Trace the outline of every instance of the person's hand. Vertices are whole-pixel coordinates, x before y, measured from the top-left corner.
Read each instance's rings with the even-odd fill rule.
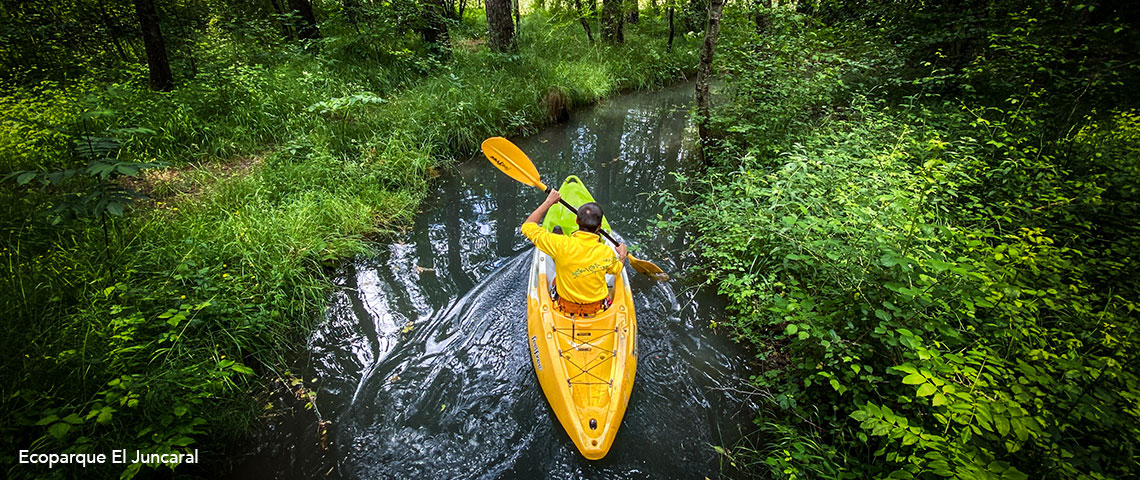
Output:
[[[618,256],[618,260],[624,262],[627,256],[627,249],[625,244],[621,242],[616,248]]]
[[[560,193],[555,189],[551,189],[551,190],[543,204],[552,205],[558,203],[561,198]]]

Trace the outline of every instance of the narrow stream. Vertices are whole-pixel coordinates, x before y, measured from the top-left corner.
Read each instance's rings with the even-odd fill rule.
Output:
[[[543,193],[510,180],[479,155],[442,178],[411,231],[374,258],[361,258],[341,266],[327,319],[312,335],[306,379],[316,379],[316,406],[329,425],[327,450],[297,451],[262,459],[257,471],[279,478],[527,478],[716,478],[723,468],[711,445],[730,445],[738,439],[755,411],[718,387],[741,381],[746,353],[723,334],[709,329],[710,321],[724,318],[724,302],[677,279],[657,284],[640,275],[632,276],[642,352],[630,404],[612,450],[604,460],[592,462],[582,458],[550,409],[537,382],[527,351],[524,290],[531,246],[518,231],[523,218],[542,201]],[[547,183],[558,185],[566,175],[577,174],[592,191],[616,230],[644,257],[677,275],[693,260],[682,241],[647,233],[661,208],[644,194],[675,187],[671,172],[682,169],[692,128],[686,119],[694,85],[685,83],[659,91],[626,95],[573,115],[570,121],[515,142],[532,158]]]

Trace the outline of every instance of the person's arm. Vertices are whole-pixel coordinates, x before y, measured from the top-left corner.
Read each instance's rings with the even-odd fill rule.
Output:
[[[552,188],[546,200],[527,217],[524,223],[536,223],[540,222],[548,210],[561,199],[560,193]]]
[[[541,227],[539,223],[550,207],[560,199],[560,195],[556,190],[552,190],[545,201],[533,212],[527,218],[520,229],[523,235],[542,251],[552,256],[555,256],[557,248],[555,237],[563,238],[562,236],[552,234]]]
[[[616,260],[606,272],[615,275],[619,273],[624,266],[624,263],[627,257],[627,250],[625,244],[623,243],[618,245],[615,249],[617,256]]]

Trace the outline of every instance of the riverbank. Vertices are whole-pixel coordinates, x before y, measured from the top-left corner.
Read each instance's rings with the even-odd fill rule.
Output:
[[[452,59],[434,58],[417,40],[351,41],[347,31],[305,49],[285,44],[262,50],[203,36],[213,61],[200,66],[200,73],[170,93],[151,93],[140,82],[46,84],[4,98],[6,114],[18,119],[4,135],[5,170],[60,171],[81,166],[98,155],[110,169],[72,174],[84,181],[63,186],[3,188],[6,280],[2,302],[10,316],[0,344],[8,353],[3,366],[4,408],[11,413],[2,424],[5,460],[22,448],[44,453],[85,453],[125,449],[161,454],[200,449],[203,463],[226,463],[208,453],[244,439],[262,409],[266,378],[303,389],[303,382],[285,368],[285,353],[296,349],[329,299],[325,267],[373,248],[371,241],[408,227],[436,171],[469,154],[487,136],[529,132],[573,109],[621,91],[664,85],[697,64],[695,42],[678,37],[669,53],[664,23],[647,15],[628,29],[626,46],[589,45],[576,22],[535,12],[524,17],[518,54],[491,54],[478,38],[486,28],[479,12],[472,11],[453,32]],[[90,218],[90,207],[58,200],[63,189],[102,192],[114,204],[123,186],[146,191],[151,200],[122,204]],[[7,469],[11,477],[68,476],[67,470],[27,470],[17,465]],[[127,466],[128,476],[147,467]]]
[[[929,478],[933,475],[969,478],[1128,478],[1140,472],[1133,452],[1140,437],[1140,416],[1134,408],[1140,385],[1135,367],[1140,299],[1140,231],[1134,219],[1140,211],[1136,95],[1125,90],[1135,79],[1135,35],[1119,19],[1080,17],[1065,9],[1004,10],[996,3],[985,16],[932,5],[902,12],[889,5],[858,13],[837,4],[806,15],[768,10],[768,29],[723,47],[730,101],[716,112],[717,146],[707,175],[687,177],[687,199],[671,202],[675,227],[697,235],[693,242],[706,264],[695,270],[730,299],[731,323],[741,341],[755,346],[762,365],[749,386],[766,402],[756,416],[773,444],[743,442],[724,451],[732,462],[758,475],[782,478]],[[1081,59],[1101,58],[1093,68]]]

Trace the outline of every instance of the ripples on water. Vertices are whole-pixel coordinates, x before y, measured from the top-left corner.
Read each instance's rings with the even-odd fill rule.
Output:
[[[330,478],[715,478],[721,466],[710,445],[732,444],[749,410],[716,387],[738,381],[743,372],[741,349],[708,329],[709,321],[723,316],[723,304],[713,296],[687,288],[678,279],[660,285],[640,276],[632,277],[642,353],[630,404],[612,450],[604,460],[591,462],[581,457],[548,406],[533,371],[526,344],[525,287],[531,247],[517,230],[523,218],[542,201],[541,191],[523,188],[477,157],[443,179],[411,233],[374,258],[361,258],[341,266],[329,314],[311,338],[308,378],[318,378],[317,404],[325,420],[330,420],[331,449],[277,465],[279,477],[288,477],[316,471],[316,464],[331,465]],[[578,174],[604,206],[613,226],[645,257],[676,273],[684,267],[684,243],[643,233],[659,211],[639,193],[672,188],[670,172],[680,168],[689,127],[685,119],[693,85],[684,84],[658,92],[629,95],[576,115],[571,121],[517,142],[536,163],[546,182],[557,185],[566,174]]]

